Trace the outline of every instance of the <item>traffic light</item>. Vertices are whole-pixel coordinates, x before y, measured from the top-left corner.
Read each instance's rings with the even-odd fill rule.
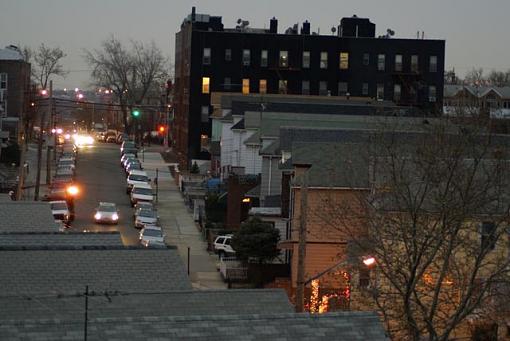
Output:
[[[138,109],[133,109],[132,112],[132,116],[136,118],[140,116],[140,110]]]

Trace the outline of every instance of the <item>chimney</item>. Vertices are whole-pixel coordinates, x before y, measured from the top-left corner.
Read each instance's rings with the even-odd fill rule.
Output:
[[[278,25],[278,21],[274,16],[270,21],[270,27],[269,32],[272,33],[276,34],[277,33]]]
[[[306,20],[303,24],[301,31],[301,34],[304,35],[309,35],[310,33],[310,23]]]
[[[196,13],[196,9],[194,5],[192,8],[191,17],[191,21],[194,22],[195,22]]]

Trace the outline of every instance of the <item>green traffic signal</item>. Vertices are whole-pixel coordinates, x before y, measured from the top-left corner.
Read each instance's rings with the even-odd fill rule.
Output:
[[[138,109],[134,109],[132,112],[132,116],[135,117],[139,117],[140,115],[140,111]]]

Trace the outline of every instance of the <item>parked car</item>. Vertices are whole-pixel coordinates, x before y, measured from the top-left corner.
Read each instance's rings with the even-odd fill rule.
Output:
[[[231,244],[231,240],[233,236],[232,234],[228,234],[226,235],[217,236],[213,242],[215,254],[217,252],[220,257],[220,258],[227,255],[234,255],[236,251],[232,248]]]
[[[50,205],[52,213],[56,221],[61,221],[65,224],[67,224],[72,220],[71,215],[71,213],[65,200],[60,200],[56,201],[50,201]]]
[[[126,168],[128,162],[134,160],[136,160],[136,156],[135,156],[132,154],[123,154],[128,156],[124,158],[123,156],[121,159],[121,164],[124,169]]]
[[[143,170],[142,164],[141,164],[139,160],[135,159],[127,163],[125,170],[128,175],[132,170]]]
[[[135,149],[136,147],[135,142],[130,140],[129,140],[122,142],[120,149],[121,155],[125,154],[127,152],[124,150],[129,149]]]
[[[157,212],[149,209],[141,209],[136,216],[135,221],[135,227],[138,228],[142,228],[146,226],[144,225],[156,225],[158,221],[159,216],[158,218]]]
[[[158,247],[165,246],[164,239],[165,236],[162,231],[161,227],[152,225],[153,226],[147,226],[141,230],[139,238],[142,245],[146,247],[150,247],[154,246]]]
[[[149,184],[149,178],[145,175],[138,174],[131,172],[128,176],[126,180],[127,182],[126,193],[129,194],[134,185],[141,184]]]
[[[107,143],[116,143],[116,141],[117,137],[115,135],[109,134],[111,135],[107,135],[106,140]]]
[[[139,184],[141,185],[134,185],[130,194],[130,198],[131,204],[133,207],[137,202],[141,201],[145,201],[152,202],[153,200],[152,187],[148,184],[143,184],[145,185]]]
[[[152,202],[140,201],[136,203],[134,207],[134,211],[133,215],[136,220],[136,217],[142,209],[147,209],[155,211],[156,211],[156,209]]]
[[[125,141],[129,139],[129,136],[125,133],[121,133],[123,134],[119,134],[116,138],[116,143],[120,144]]]
[[[106,223],[117,224],[119,219],[118,211],[116,207],[115,203],[104,202],[100,202],[96,210],[94,215],[94,219],[96,223]]]

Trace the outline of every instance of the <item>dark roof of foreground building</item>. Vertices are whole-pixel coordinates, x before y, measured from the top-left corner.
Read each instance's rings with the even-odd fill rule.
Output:
[[[5,250],[10,248],[17,249],[25,247],[30,249],[37,246],[42,247],[65,247],[106,246],[121,246],[123,245],[121,237],[119,232],[115,231],[116,232],[93,232],[89,233],[75,232],[14,232],[0,233],[0,248]]]
[[[366,312],[341,312],[317,315],[289,313],[193,316],[146,317],[113,318],[92,318],[88,320],[87,327],[89,340],[145,340],[149,339],[174,340],[279,340],[283,341],[306,340],[369,340],[373,341],[388,340],[378,316],[374,313]],[[24,324],[4,321],[0,325],[0,335],[10,340],[43,339],[60,340],[83,340],[83,333],[84,329],[83,320],[75,321],[64,321],[48,319],[28,321]]]
[[[0,273],[9,275],[0,277],[0,286],[5,294],[14,295],[75,294],[83,293],[87,284],[90,292],[152,292],[191,289],[191,285],[177,250],[168,248],[156,249],[128,248],[124,247],[74,247],[60,248],[42,247],[11,249],[0,248]]]
[[[198,290],[172,291],[163,293],[105,294],[96,294],[89,297],[89,318],[124,318],[138,316],[150,317],[171,316],[203,316],[253,314],[288,313],[294,310],[285,292],[281,289],[250,289],[228,290]],[[83,306],[84,294],[69,296],[16,296],[0,297],[0,321],[55,319],[66,320],[81,320],[83,316]]]
[[[50,232],[56,232],[58,229],[51,211],[50,204],[46,202],[10,201],[12,202],[0,202],[0,232],[39,232],[43,231]]]

